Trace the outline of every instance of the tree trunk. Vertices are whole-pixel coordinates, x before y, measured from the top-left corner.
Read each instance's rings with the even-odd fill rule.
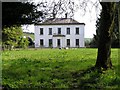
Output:
[[[99,41],[98,46],[98,52],[97,59],[95,67],[100,69],[102,68],[107,69],[112,67],[111,56],[110,58],[111,54],[111,40],[112,36],[110,32],[110,28],[112,23],[113,17],[111,15],[111,3],[109,2],[110,3],[106,2],[108,3],[102,2],[101,5],[102,5],[102,9],[101,18],[102,18],[100,22],[101,22],[100,25],[100,34],[99,39],[98,43]]]

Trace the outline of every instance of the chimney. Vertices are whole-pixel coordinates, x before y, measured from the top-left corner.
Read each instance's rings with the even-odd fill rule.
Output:
[[[67,20],[67,13],[65,13],[65,17]]]

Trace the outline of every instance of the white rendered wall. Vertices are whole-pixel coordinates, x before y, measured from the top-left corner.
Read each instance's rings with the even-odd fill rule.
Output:
[[[79,39],[79,43],[80,47],[84,47],[84,25],[35,25],[35,47],[40,47],[40,39],[43,39],[44,41],[44,47],[49,47],[49,39],[53,39],[53,47],[57,47],[57,39],[61,39],[62,40],[61,43],[62,47],[66,47],[66,40],[69,39],[70,39],[70,47],[76,47],[76,43],[75,40],[78,39]],[[58,28],[61,28],[61,35],[65,35],[65,37],[53,37],[53,34],[58,33]],[[66,35],[66,28],[70,28],[70,35]],[[79,35],[76,35],[76,27],[79,27]],[[40,28],[43,28],[43,35],[40,35]],[[52,35],[49,35],[49,28],[52,28]]]

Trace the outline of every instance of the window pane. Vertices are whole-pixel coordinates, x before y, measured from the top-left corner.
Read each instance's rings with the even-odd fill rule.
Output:
[[[52,39],[49,39],[49,47],[53,46],[52,45]]]
[[[49,28],[49,35],[52,35],[52,28]]]
[[[67,28],[67,34],[70,34],[70,28]]]
[[[43,39],[40,39],[40,46],[41,46],[45,45],[43,43]]]
[[[43,28],[40,28],[40,35],[43,35]]]
[[[76,34],[79,34],[79,28],[76,28]]]
[[[79,46],[79,39],[76,39],[76,46]]]
[[[58,28],[58,34],[61,34],[61,28]]]
[[[70,46],[70,39],[67,39],[67,46]]]

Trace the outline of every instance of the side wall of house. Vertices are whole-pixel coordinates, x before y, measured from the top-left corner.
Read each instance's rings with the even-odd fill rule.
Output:
[[[70,47],[76,47],[76,41],[74,40],[79,39],[79,44],[80,46],[78,47],[84,47],[84,25],[35,25],[35,47],[40,47],[40,39],[43,39],[44,41],[44,46],[42,47],[49,47],[49,39],[52,39],[53,41],[53,47],[57,47],[57,39],[61,39],[61,41],[62,47],[66,47],[66,40],[69,39],[70,39]],[[65,37],[53,37],[53,35],[57,35],[58,33],[58,28],[61,28],[61,35],[65,35]],[[70,28],[70,35],[67,35],[66,29],[69,28]],[[76,28],[79,27],[79,35],[76,35]],[[43,35],[40,35],[40,28],[43,28]],[[49,35],[49,28],[52,28],[52,35]]]

